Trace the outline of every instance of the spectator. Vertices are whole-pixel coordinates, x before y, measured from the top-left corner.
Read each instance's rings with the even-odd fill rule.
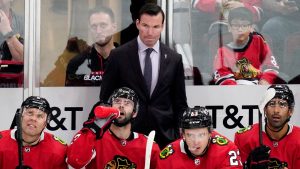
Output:
[[[109,103],[112,107],[118,109],[121,113],[118,115],[112,113],[104,117],[104,111],[97,111],[97,106],[95,110],[94,118],[90,119],[84,123],[83,128],[75,135],[71,144],[68,150],[68,163],[75,168],[81,168],[85,166],[87,169],[94,168],[144,168],[145,160],[145,155],[147,138],[143,135],[131,131],[131,121],[138,115],[138,106],[139,102],[136,93],[132,90],[126,87],[122,87],[114,91],[110,98]],[[150,168],[156,169],[156,162],[154,157],[159,155],[159,151],[158,145],[154,143],[151,155],[152,155]]]
[[[285,74],[285,75],[290,76],[295,73],[289,73],[296,70],[291,70],[291,65],[284,64],[284,60],[290,58],[284,58],[284,51],[286,50],[284,45],[287,38],[293,35],[293,33],[299,32],[300,28],[300,24],[299,20],[300,14],[299,9],[300,1],[298,0],[293,1],[283,0],[263,0],[263,6],[268,18],[269,18],[262,27],[261,31],[264,35],[268,35],[270,38],[272,46],[271,47],[274,54],[277,58],[282,70]],[[293,61],[297,63],[297,59]]]
[[[20,168],[18,158],[21,154],[23,157],[23,168],[30,169],[36,169],[40,168],[47,169],[67,169],[68,167],[66,162],[67,146],[63,141],[49,133],[45,132],[44,130],[49,122],[51,117],[51,111],[50,106],[47,100],[43,98],[35,96],[29,96],[22,104],[21,109],[21,113],[19,118],[21,127],[16,129],[1,131],[0,134],[0,168],[11,169]],[[20,151],[18,155],[18,148],[21,148],[21,153]]]
[[[229,32],[227,27],[228,23],[228,15],[230,10],[241,7],[244,7],[250,10],[255,22],[256,22],[260,21],[262,13],[261,4],[262,4],[261,0],[195,0],[197,1],[193,1],[192,6],[203,12],[212,14],[211,15],[213,19],[214,17],[214,20],[211,24],[209,29],[209,33],[211,34],[216,33],[220,29],[215,25],[220,26],[225,26],[223,30],[224,31],[223,33]]]
[[[159,42],[160,35],[163,29],[164,19],[164,13],[160,7],[153,3],[148,3],[141,8],[139,17],[135,23],[139,31],[139,36],[135,39],[111,51],[109,63],[106,70],[101,87],[100,101],[105,102],[107,101],[111,92],[117,88],[124,86],[131,88],[136,92],[140,99],[140,110],[135,121],[133,123],[133,130],[147,135],[151,130],[155,130],[157,133],[156,141],[161,148],[179,137],[179,118],[187,106],[183,66],[181,55],[168,48],[167,46]]]
[[[239,151],[235,144],[229,140],[212,129],[212,121],[211,117],[208,113],[208,111],[203,107],[198,106],[193,108],[188,108],[183,115],[181,122],[183,137],[165,147],[160,154],[159,169],[194,169],[198,168],[209,169],[242,169],[242,164],[240,160]]]
[[[1,0],[0,5],[0,56],[0,60],[6,60],[23,61],[24,57],[23,59],[24,54],[23,53],[24,49],[23,45],[24,29],[25,25],[24,24],[24,18],[18,15],[13,11],[11,7],[11,2],[12,4],[13,0]]]
[[[118,45],[113,42],[113,35],[116,31],[116,25],[114,16],[113,12],[110,8],[106,7],[98,7],[90,12],[89,19],[89,25],[94,44],[84,52],[72,58],[68,64],[66,72],[66,86],[89,85],[95,86],[99,86],[102,80],[102,76],[106,66],[110,52],[113,49]]]
[[[233,37],[233,41],[218,49],[214,65],[214,69],[215,71],[214,76],[215,84],[220,85],[225,85],[248,84],[252,85],[255,84],[273,84],[277,77],[279,67],[276,62],[276,60],[271,51],[268,45],[262,36],[256,32],[252,32],[253,19],[250,11],[243,7],[230,10],[229,15],[229,29]]]
[[[291,169],[295,169],[300,166],[299,151],[300,143],[299,139],[300,133],[300,128],[289,123],[291,117],[294,112],[294,108],[295,102],[293,93],[287,85],[273,85],[268,88],[265,97],[261,100],[264,100],[263,111],[265,119],[264,129],[260,129],[259,124],[255,124],[246,128],[239,130],[235,135],[235,144],[239,147],[241,154],[242,162],[247,161],[247,167],[250,169],[266,168]],[[262,130],[262,136],[263,145],[260,145],[259,130]]]

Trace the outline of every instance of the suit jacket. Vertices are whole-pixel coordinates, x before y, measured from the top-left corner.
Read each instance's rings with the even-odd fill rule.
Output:
[[[187,107],[184,74],[182,59],[181,55],[173,51],[164,44],[160,43],[160,64],[158,81],[151,96],[148,93],[145,80],[141,69],[139,59],[137,37],[135,39],[111,51],[110,55],[110,59],[106,69],[101,87],[100,98],[101,101],[106,102],[114,90],[121,87],[128,87],[134,90],[137,94],[139,98],[139,108],[137,117],[133,120],[133,131],[139,132],[147,135],[152,130],[156,130],[156,135],[155,139],[161,148],[179,137],[179,120],[186,107]]]

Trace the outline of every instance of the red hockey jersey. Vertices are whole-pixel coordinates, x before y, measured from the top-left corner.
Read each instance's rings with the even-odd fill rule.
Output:
[[[211,141],[207,151],[204,155],[197,157],[193,158],[187,155],[187,151],[190,151],[184,147],[184,143],[183,139],[179,139],[172,143],[166,146],[161,152],[159,157],[157,157],[161,159],[158,161],[159,169],[243,169],[239,154],[239,151],[236,145],[232,142],[218,133],[213,130],[211,138]]]
[[[126,140],[120,140],[110,132],[106,131],[101,139],[96,140],[95,134],[88,129],[83,129],[75,135],[71,144],[68,150],[68,158],[67,162],[73,167],[77,169],[86,166],[87,169],[120,168],[140,169],[144,168],[145,160],[146,145],[147,139],[144,135],[133,132],[131,138]],[[158,145],[154,142],[151,155],[151,164],[150,168],[156,169],[156,161],[154,157],[159,155],[159,149]]]
[[[289,130],[286,136],[282,139],[278,141],[274,141],[270,139],[267,135],[263,129],[262,135],[263,137],[263,144],[271,148],[270,156],[271,160],[271,168],[279,168],[279,165],[287,166],[288,169],[298,169],[300,165],[300,128],[289,124]],[[235,143],[239,148],[241,154],[242,162],[245,162],[248,156],[253,149],[259,146],[259,128],[257,123],[253,125],[248,127],[240,130],[235,134]]]
[[[259,79],[263,79],[272,84],[273,84],[278,73],[279,66],[277,64],[276,60],[271,51],[268,45],[265,41],[261,35],[254,33],[250,33],[248,42],[243,49],[233,49],[226,45],[218,49],[217,56],[215,57],[214,68],[215,72],[214,79],[216,84],[221,85],[249,84],[258,84]]]
[[[66,161],[67,145],[62,141],[53,135],[46,132],[42,132],[39,143],[33,146],[23,146],[23,162],[24,166],[27,166],[33,169],[67,169],[68,167]],[[19,165],[18,156],[18,146],[17,142],[15,138],[15,134],[16,130],[15,129],[11,130],[0,131],[0,169],[15,169]]]

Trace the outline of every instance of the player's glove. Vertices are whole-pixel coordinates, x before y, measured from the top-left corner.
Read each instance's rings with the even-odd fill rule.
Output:
[[[253,150],[251,152],[247,159],[245,166],[245,169],[267,169],[270,161],[269,157],[270,155],[270,148],[267,146],[263,145],[258,147],[257,147]]]
[[[96,139],[101,139],[104,133],[110,126],[114,119],[115,120],[119,115],[119,114],[115,112],[109,112],[112,108],[107,107],[107,110],[105,107],[101,106],[102,107],[97,107],[100,109],[94,109],[94,117],[89,119],[83,123],[83,129],[87,129],[86,128],[94,132],[96,136]]]

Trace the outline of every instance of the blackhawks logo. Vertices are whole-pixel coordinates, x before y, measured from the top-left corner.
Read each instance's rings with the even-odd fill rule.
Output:
[[[67,143],[61,139],[55,136],[53,136],[54,140],[58,141],[59,142],[64,145],[68,144]]]
[[[288,167],[288,166],[287,162],[283,162],[281,161],[276,158],[270,158],[270,161],[268,165],[268,169],[282,169],[286,167],[287,169]]]
[[[250,62],[247,58],[243,58],[239,60],[236,63],[237,70],[234,73],[235,78],[238,79],[251,78],[255,78],[261,73],[260,70],[256,69]]]
[[[251,129],[253,127],[249,126],[248,127],[242,128],[237,131],[238,135],[239,134],[243,133]]]
[[[105,166],[104,169],[135,169],[137,168],[136,164],[130,161],[127,157],[117,155],[115,156],[114,156],[113,160],[109,161]]]
[[[169,145],[165,147],[160,153],[160,158],[162,159],[166,159],[166,158],[174,153],[174,150],[172,146],[173,145]]]
[[[212,143],[217,144],[223,146],[223,145],[227,145],[228,144],[228,140],[225,138],[221,136],[217,135],[213,138],[212,139]]]

